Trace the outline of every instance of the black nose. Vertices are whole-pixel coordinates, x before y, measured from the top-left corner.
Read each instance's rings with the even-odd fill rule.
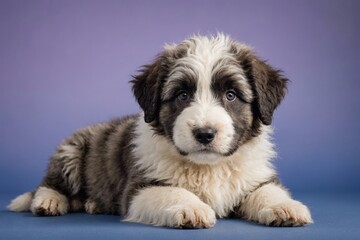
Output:
[[[216,130],[212,128],[208,127],[204,128],[200,128],[193,130],[193,132],[195,139],[199,142],[203,144],[208,144],[215,138]]]

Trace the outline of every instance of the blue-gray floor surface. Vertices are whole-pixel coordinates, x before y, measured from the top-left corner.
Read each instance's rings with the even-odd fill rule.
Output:
[[[139,224],[121,222],[119,216],[103,215],[90,215],[82,213],[74,213],[59,217],[36,217],[29,213],[14,213],[7,211],[5,207],[13,196],[11,195],[0,195],[0,240],[15,239],[44,239],[48,240],[61,239],[84,239],[88,240],[95,239],[154,239],[158,240],[165,239],[208,239],[224,240],[227,239],[274,239],[278,240],[285,239],[315,239],[317,240],[324,239],[328,240],[333,239],[341,240],[350,239],[360,239],[360,193],[332,194],[316,193],[306,194],[295,194],[295,198],[299,199],[309,206],[313,216],[315,223],[304,227],[289,228],[267,227],[237,219],[224,219],[218,220],[217,224],[212,229],[192,230],[183,230],[155,227]]]

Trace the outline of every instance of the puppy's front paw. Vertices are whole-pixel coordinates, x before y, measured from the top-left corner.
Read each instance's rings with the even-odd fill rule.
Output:
[[[183,205],[179,206],[175,206],[165,210],[170,217],[168,225],[171,227],[180,228],[208,228],[213,227],[216,222],[216,218],[214,210],[209,206],[205,204],[198,204],[200,205],[191,206]]]
[[[183,204],[179,204],[172,206],[160,209],[137,209],[131,208],[129,216],[123,221],[132,222],[136,222],[155,225],[156,226],[165,226],[177,228],[208,228],[213,227],[216,222],[216,218],[214,210],[211,207],[204,203],[200,201],[196,203]]]
[[[127,217],[123,221],[151,224],[157,226],[165,226],[177,228],[208,228],[214,226],[216,219],[215,213],[213,209],[202,201],[194,194],[185,189],[176,187],[150,187],[142,190],[135,196],[129,208]]]
[[[259,213],[259,223],[272,226],[302,226],[313,222],[309,209],[304,205],[297,201],[291,200],[286,202],[282,203],[263,209]]]

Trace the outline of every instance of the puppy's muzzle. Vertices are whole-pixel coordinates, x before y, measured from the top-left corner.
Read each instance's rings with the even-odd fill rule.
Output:
[[[216,133],[216,129],[208,127],[204,127],[206,128],[198,128],[193,130],[193,134],[196,140],[200,143],[205,145],[211,143],[215,137]]]

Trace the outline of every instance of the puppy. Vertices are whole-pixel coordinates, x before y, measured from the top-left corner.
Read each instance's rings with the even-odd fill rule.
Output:
[[[34,215],[49,216],[62,215],[72,211],[85,211],[92,214],[99,213],[123,215],[125,221],[180,228],[208,228],[214,226],[216,219],[232,216],[239,217],[262,224],[277,226],[300,226],[313,222],[308,208],[298,201],[292,199],[288,191],[281,185],[271,161],[276,155],[271,139],[272,130],[270,126],[273,113],[283,98],[286,90],[287,79],[264,61],[257,57],[249,47],[234,40],[222,33],[212,37],[194,36],[177,45],[168,45],[152,64],[146,65],[132,81],[134,95],[143,110],[141,114],[90,126],[76,132],[60,144],[51,158],[46,175],[36,190],[21,195],[12,201],[8,208],[13,211],[31,211]]]

